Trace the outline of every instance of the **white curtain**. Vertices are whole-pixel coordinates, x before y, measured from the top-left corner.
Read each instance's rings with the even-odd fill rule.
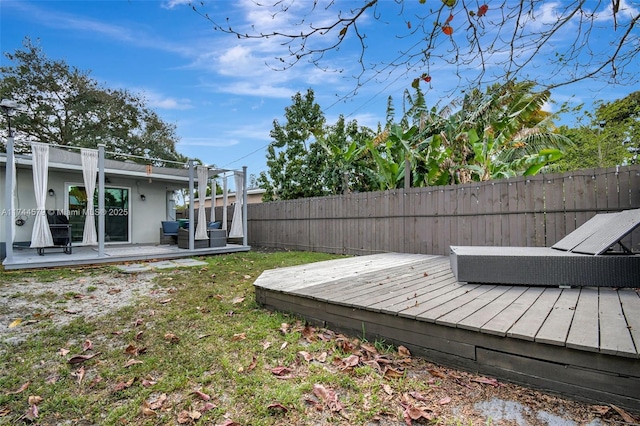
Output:
[[[234,211],[232,220],[231,229],[229,233],[229,237],[234,238],[243,237],[243,219],[242,215],[243,197],[243,185],[244,177],[242,172],[237,172],[237,170],[234,174],[234,180],[236,189],[235,194],[235,200]]]
[[[204,240],[208,239],[207,228],[205,204],[206,194],[206,189],[208,178],[208,168],[204,166],[197,166],[198,188],[198,197],[199,201],[198,216],[198,223],[196,228],[195,237],[196,240]]]
[[[98,163],[98,151],[89,149],[81,149],[81,156],[82,162],[84,183],[86,191],[87,199],[86,214],[84,228],[82,245],[97,245],[97,235],[95,223],[94,198],[94,194],[96,187],[96,183]]]
[[[33,227],[30,247],[35,248],[53,246],[53,240],[46,215],[45,207],[48,190],[48,173],[49,147],[47,144],[32,142],[32,155],[33,163],[32,168],[34,189],[36,204],[36,214]]]
[[[210,218],[210,222],[215,222],[215,213],[216,193],[216,181],[212,177],[211,182],[211,205]]]

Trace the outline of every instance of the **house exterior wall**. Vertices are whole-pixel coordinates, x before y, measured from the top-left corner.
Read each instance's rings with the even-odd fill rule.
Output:
[[[129,234],[131,243],[159,243],[161,222],[167,219],[167,192],[181,188],[181,184],[161,181],[152,181],[142,178],[130,178],[123,176],[113,176],[107,175],[109,183],[104,184],[108,187],[124,187],[129,189]],[[24,226],[16,226],[15,243],[29,244],[32,232],[34,220],[33,211],[36,207],[31,167],[19,167],[17,168],[15,209],[17,214],[26,219]],[[49,170],[48,177],[48,188],[53,189],[56,195],[46,197],[46,209],[62,210],[66,208],[65,201],[67,184],[75,184],[84,185],[82,173],[74,170]],[[8,208],[5,204],[5,185],[6,173],[4,163],[0,168],[0,242],[6,242],[5,230]],[[145,201],[141,200],[140,194],[145,194]]]

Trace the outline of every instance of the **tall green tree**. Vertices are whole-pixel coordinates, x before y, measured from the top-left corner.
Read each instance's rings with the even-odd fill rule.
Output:
[[[596,105],[595,111],[584,111],[581,115],[586,118],[587,122],[575,128],[565,127],[561,128],[562,133],[574,141],[574,145],[568,149],[565,157],[557,165],[557,171],[568,171],[589,168],[612,167],[618,165],[640,163],[640,91],[636,91],[625,97],[611,102],[601,102]]]
[[[323,132],[317,136],[317,141],[323,149],[325,154],[325,162],[321,176],[322,181],[327,194],[339,194],[347,192],[363,192],[370,191],[376,187],[376,180],[372,170],[374,164],[373,159],[367,150],[367,140],[372,139],[375,135],[373,131],[367,127],[359,126],[355,119],[347,123],[341,114],[335,125],[327,126]]]
[[[267,165],[269,169],[267,173],[262,172],[258,180],[261,188],[266,190],[264,197],[265,201],[280,199],[294,199],[315,196],[324,195],[323,185],[319,177],[323,170],[323,164],[324,150],[316,141],[317,136],[322,134],[326,119],[320,107],[315,101],[315,95],[312,89],[308,89],[305,94],[296,93],[292,98],[293,104],[285,109],[285,123],[281,124],[278,120],[274,120],[270,135],[273,140],[267,148]]]
[[[160,158],[173,161],[187,161],[176,150],[177,137],[175,125],[164,122],[154,111],[147,107],[143,99],[125,90],[118,90],[103,87],[86,72],[71,66],[62,60],[48,59],[41,48],[27,38],[23,41],[23,48],[5,55],[13,65],[1,66],[0,95],[2,99],[13,99],[26,106],[27,111],[12,119],[12,127],[18,130],[17,140],[32,140],[61,145],[94,148],[100,143],[105,143],[107,151],[115,153],[114,158],[125,158],[117,154],[132,154],[147,158]],[[15,150],[27,149],[18,143]],[[150,162],[143,159],[133,159],[142,162]]]

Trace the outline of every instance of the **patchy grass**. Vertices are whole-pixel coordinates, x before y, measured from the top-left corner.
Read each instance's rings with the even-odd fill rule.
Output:
[[[0,424],[149,425],[189,424],[264,425],[321,424],[388,425],[417,424],[492,424],[472,408],[473,402],[498,397],[515,398],[565,416],[568,411],[576,422],[586,422],[595,416],[589,405],[570,402],[492,380],[476,381],[476,376],[440,367],[412,357],[403,347],[396,348],[381,341],[367,342],[309,326],[291,315],[266,311],[256,304],[252,284],[263,270],[335,258],[339,256],[315,253],[281,252],[253,252],[202,258],[208,266],[157,272],[153,289],[138,298],[134,304],[89,320],[79,316],[60,328],[42,321],[36,334],[13,346],[3,340],[0,354]],[[29,295],[29,283],[98,274],[120,274],[111,268],[75,269],[1,274],[0,280],[25,283],[24,293]],[[88,286],[86,292],[94,294],[95,286]],[[74,292],[64,296],[75,298]]]

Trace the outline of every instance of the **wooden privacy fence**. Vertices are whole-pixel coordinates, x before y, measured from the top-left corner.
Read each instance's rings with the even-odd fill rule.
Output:
[[[449,245],[538,246],[550,246],[597,213],[640,207],[640,164],[615,168],[583,170],[564,174],[551,174],[457,185],[390,190],[381,192],[355,193],[338,196],[311,198],[248,205],[248,241],[250,245],[300,250],[361,255],[382,252],[398,252],[449,255]],[[627,247],[640,251],[640,231],[636,231],[624,241]],[[217,218],[222,217],[221,207],[216,209]],[[233,217],[230,208],[228,218]]]

